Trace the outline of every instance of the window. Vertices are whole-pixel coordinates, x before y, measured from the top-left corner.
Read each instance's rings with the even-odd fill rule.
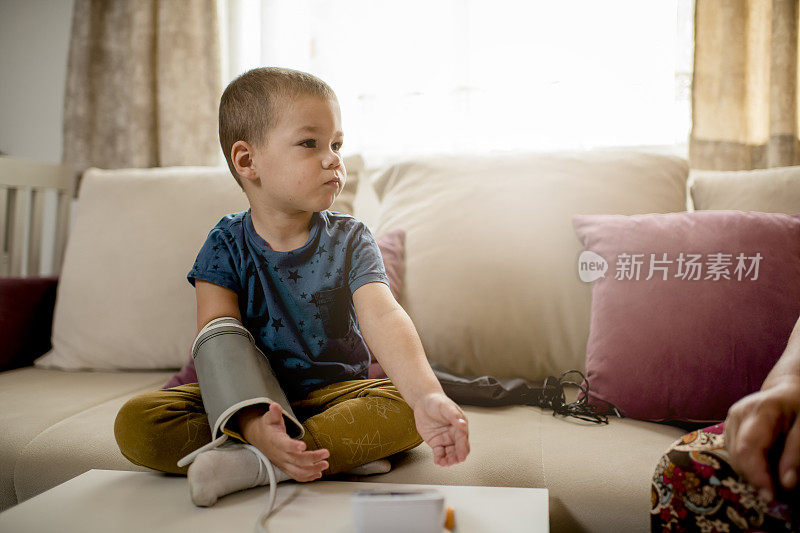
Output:
[[[314,73],[330,84],[339,96],[345,132],[345,153],[362,153],[371,162],[431,153],[466,153],[496,151],[578,149],[603,146],[686,145],[691,124],[690,91],[693,48],[692,0],[604,0],[518,1],[510,0],[407,0],[400,2],[377,2],[373,0],[221,0],[226,4],[229,51],[226,83],[245,70],[262,64],[289,67]]]

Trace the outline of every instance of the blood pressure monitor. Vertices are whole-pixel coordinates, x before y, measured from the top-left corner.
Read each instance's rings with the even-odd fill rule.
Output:
[[[445,520],[444,496],[434,489],[416,490],[379,490],[356,490],[351,497],[351,508],[355,533],[396,533],[412,531],[416,533],[442,533]]]

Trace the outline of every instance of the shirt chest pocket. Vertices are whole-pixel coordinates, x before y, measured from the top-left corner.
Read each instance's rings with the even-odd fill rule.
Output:
[[[323,323],[325,334],[330,338],[340,338],[345,336],[349,332],[351,319],[350,314],[350,297],[349,288],[346,284],[336,288],[323,290],[319,291],[314,294],[314,300],[319,311],[320,317]]]

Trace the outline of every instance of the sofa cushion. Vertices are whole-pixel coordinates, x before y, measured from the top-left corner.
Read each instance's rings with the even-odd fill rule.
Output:
[[[15,470],[21,457],[32,440],[52,426],[78,413],[115,398],[127,397],[137,391],[156,390],[168,374],[148,372],[67,372],[29,367],[0,373],[0,427],[2,431],[2,443],[0,447],[0,511],[18,502],[15,492]],[[58,471],[71,461],[63,455],[59,461],[44,463],[43,468]],[[55,444],[54,449],[61,449],[61,444]]]
[[[541,487],[549,489],[550,527],[552,531],[649,531],[650,488],[655,466],[670,444],[685,433],[676,427],[613,417],[607,426],[552,416],[552,411],[528,406],[485,407],[462,406],[470,425],[470,454],[465,462],[444,468],[434,466],[431,448],[423,444],[402,455],[389,473],[362,479],[374,482],[458,485]]]
[[[57,294],[52,337],[53,348],[34,363],[43,368],[110,370],[123,369],[178,369],[185,363],[196,332],[195,292],[185,277],[209,231],[225,214],[246,210],[249,202],[225,167],[170,167],[150,169],[87,170],[83,177],[74,225],[70,233]]]
[[[791,214],[800,213],[800,166],[785,167],[740,171],[709,171],[691,170],[689,185],[692,201],[695,210],[729,210],[752,211]]]
[[[132,396],[150,391],[155,388],[151,385],[118,397],[114,398],[79,412],[52,425],[37,435],[19,455],[15,470],[15,487],[17,498],[21,502],[92,469],[126,470],[158,472],[152,469],[133,464],[121,454],[114,435],[114,424],[117,412]]]
[[[699,211],[695,212],[625,216],[615,215],[575,216],[575,229],[586,249],[605,259],[609,270],[592,284],[592,310],[586,362],[587,379],[591,386],[592,403],[612,402],[625,416],[646,420],[677,420],[712,423],[724,420],[732,403],[757,390],[782,353],[800,312],[800,216],[734,211]]]
[[[57,295],[52,338],[53,349],[34,363],[39,367],[69,369],[164,369],[181,367],[189,351],[196,327],[194,291],[184,278],[210,228],[227,212],[247,210],[247,199],[224,168],[173,167],[164,169],[88,170],[83,176],[75,221],[69,236]]]
[[[600,150],[580,153],[529,154],[479,157],[441,157],[396,164],[378,177],[374,187],[382,199],[382,209],[375,228],[379,234],[400,226],[406,230],[406,275],[402,303],[415,324],[429,358],[458,373],[524,378],[533,381],[574,369],[583,371],[590,313],[590,287],[579,280],[575,266],[581,246],[572,229],[571,216],[581,213],[614,213],[625,214],[684,211],[686,202],[685,189],[688,166],[684,159],[654,154]]]
[[[385,475],[340,478],[374,482],[536,487],[550,489],[550,521],[552,531],[645,531],[649,527],[650,481],[659,458],[684,431],[674,427],[626,419],[611,418],[609,426],[552,416],[551,410],[525,406],[490,408],[462,406],[470,423],[471,453],[464,463],[444,468],[433,465],[432,450],[425,444],[393,457],[394,469]],[[95,398],[88,407],[52,423],[37,433],[18,455],[15,484],[21,502],[92,468],[149,471],[126,460],[118,450],[113,433],[114,420],[119,409],[130,397],[155,388],[153,383],[145,384],[145,375],[164,381],[165,373],[77,373],[51,372],[48,385],[54,396],[77,388],[89,376],[101,376],[108,386],[119,385],[116,377],[127,377],[129,386],[138,381],[139,387],[124,389],[125,393],[101,402],[93,391],[85,395]],[[76,390],[95,391],[94,386]],[[267,494],[268,487],[255,489]],[[568,391],[569,400],[575,391]],[[632,444],[621,448],[620,443]],[[29,369],[39,373],[48,371]],[[72,376],[80,376],[78,383]]]

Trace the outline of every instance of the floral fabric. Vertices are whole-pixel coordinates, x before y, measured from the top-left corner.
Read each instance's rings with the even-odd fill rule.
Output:
[[[800,532],[800,501],[797,490],[791,493],[779,493],[774,501],[766,502],[759,497],[758,490],[749,484],[735,472],[729,463],[724,441],[724,422],[686,434],[671,445],[658,464],[651,484],[651,532],[701,532],[705,533],[724,532]]]

